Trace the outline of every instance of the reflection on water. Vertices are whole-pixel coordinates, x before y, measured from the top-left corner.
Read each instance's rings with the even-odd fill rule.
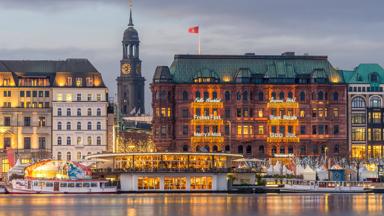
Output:
[[[265,195],[241,194],[142,194],[117,194],[113,195],[0,195],[0,216],[14,216],[27,215],[31,216],[52,215],[58,216],[83,215],[127,215],[131,216],[140,215],[196,215],[201,216],[205,215],[216,216],[226,215],[230,216],[241,215],[283,215],[287,216],[292,215],[298,216],[305,215],[315,216],[320,215],[346,215],[350,216],[357,215],[384,215],[383,203],[383,195],[379,194],[272,194]]]

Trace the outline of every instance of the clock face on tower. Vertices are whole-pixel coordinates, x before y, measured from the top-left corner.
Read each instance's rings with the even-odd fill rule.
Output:
[[[124,64],[123,64],[121,68],[121,72],[124,74],[129,74],[131,71],[131,65],[126,63]]]

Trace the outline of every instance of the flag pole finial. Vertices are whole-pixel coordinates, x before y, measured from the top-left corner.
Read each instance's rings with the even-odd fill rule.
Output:
[[[135,26],[133,25],[132,16],[132,11],[133,1],[131,0],[129,0],[130,13],[129,22],[128,26]]]

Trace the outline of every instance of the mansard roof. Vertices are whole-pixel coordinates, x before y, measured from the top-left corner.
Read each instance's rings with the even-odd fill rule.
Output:
[[[269,79],[288,79],[293,81],[297,78],[319,79],[320,78],[330,80],[331,82],[342,83],[343,81],[341,74],[331,64],[328,60],[327,56],[307,56],[309,55],[298,56],[293,53],[285,53],[282,55],[256,55],[252,54],[240,55],[175,55],[174,61],[170,67],[170,74],[174,83],[190,83],[198,76],[207,71],[214,75],[214,78],[218,78],[220,82],[229,82],[251,77],[264,79],[267,83]]]
[[[384,82],[384,70],[380,65],[375,63],[371,63],[367,64],[366,63],[364,64],[360,64],[352,70],[340,70],[343,75],[344,79],[347,84],[368,84],[372,85],[377,84],[383,84]]]

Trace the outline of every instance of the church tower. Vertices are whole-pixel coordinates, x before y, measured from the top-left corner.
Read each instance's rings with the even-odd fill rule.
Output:
[[[140,115],[145,113],[144,106],[144,87],[145,79],[141,73],[141,61],[139,55],[139,46],[140,42],[137,30],[134,27],[132,20],[132,10],[130,10],[130,14],[128,28],[125,30],[122,43],[123,53],[122,59],[120,62],[120,75],[117,79],[118,90],[117,92],[118,102],[118,106],[121,117]]]

